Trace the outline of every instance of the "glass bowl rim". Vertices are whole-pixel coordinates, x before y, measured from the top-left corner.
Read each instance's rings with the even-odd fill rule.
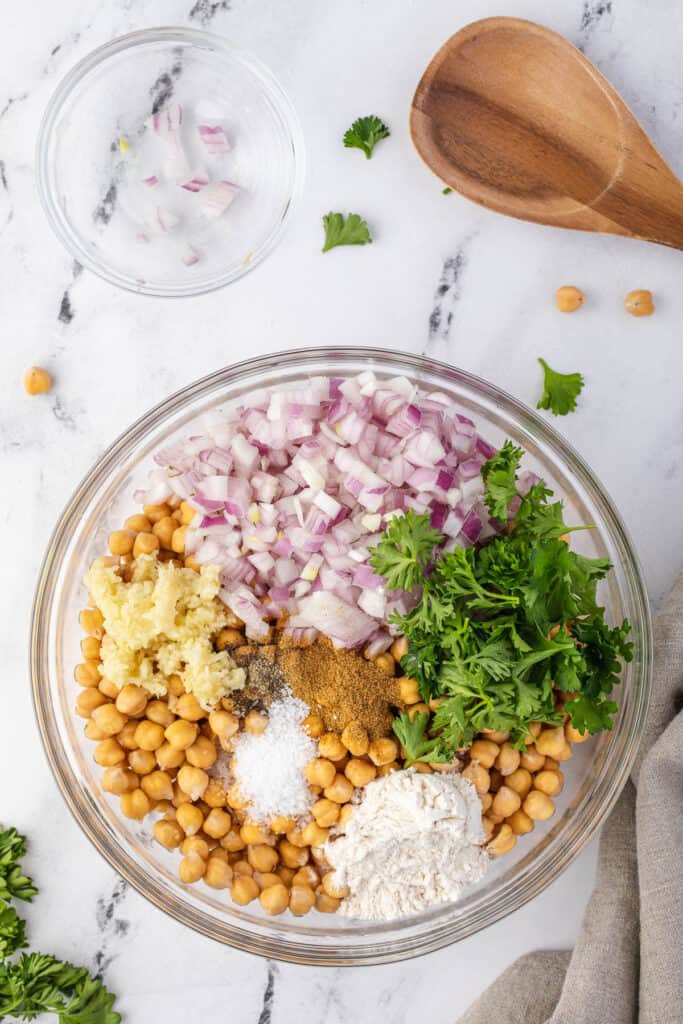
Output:
[[[160,298],[181,298],[207,294],[243,278],[268,257],[281,241],[284,231],[300,201],[305,177],[305,144],[299,117],[289,95],[269,67],[247,49],[237,46],[221,35],[204,30],[179,26],[158,26],[133,31],[109,40],[88,53],[65,73],[50,96],[39,126],[35,149],[36,187],[40,203],[53,233],[73,259],[105,281],[132,293]],[[260,79],[262,87],[274,104],[282,120],[292,154],[293,168],[292,184],[284,211],[266,239],[249,262],[236,266],[229,272],[222,272],[205,281],[165,287],[160,285],[144,286],[113,270],[108,264],[91,256],[78,234],[71,230],[54,195],[53,178],[49,160],[54,129],[63,108],[87,75],[114,55],[154,42],[179,43],[222,51],[223,55],[238,61]]]
[[[611,499],[586,463],[567,441],[530,408],[501,389],[471,373],[427,357],[389,349],[364,346],[337,346],[293,349],[250,358],[219,369],[183,387],[142,415],[105,450],[79,483],[65,507],[51,535],[36,585],[30,632],[30,667],[34,712],[48,762],[66,804],[83,832],[113,869],[155,906],[202,934],[241,950],[288,962],[321,966],[356,966],[394,962],[432,952],[486,928],[521,907],[555,881],[582,850],[617,802],[636,755],[652,688],[652,628],[650,607],[639,562],[628,534]],[[591,807],[592,816],[553,859],[545,876],[531,876],[523,887],[494,906],[479,908],[477,926],[464,931],[456,920],[439,925],[419,937],[404,936],[359,947],[316,947],[271,935],[252,935],[247,928],[229,925],[218,928],[211,918],[153,882],[122,847],[110,841],[105,828],[82,811],[72,789],[78,781],[69,764],[51,715],[49,672],[45,664],[50,612],[60,593],[51,587],[52,566],[59,563],[82,504],[144,436],[171,415],[218,388],[227,388],[246,373],[255,374],[276,368],[306,371],[306,365],[334,359],[373,358],[417,375],[420,371],[441,374],[502,404],[507,414],[524,421],[547,443],[598,503],[605,527],[619,540],[627,555],[626,572],[637,621],[642,631],[642,657],[634,687],[634,706],[623,749],[601,804]]]

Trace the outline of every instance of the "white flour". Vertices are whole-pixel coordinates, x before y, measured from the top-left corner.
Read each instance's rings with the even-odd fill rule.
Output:
[[[480,845],[484,840],[481,818],[481,805],[474,787],[458,774],[422,774],[410,769],[396,772],[369,783],[364,789],[362,802],[355,808],[343,835],[327,843],[326,850],[330,864],[335,868],[335,881],[348,886],[351,894],[341,902],[340,913],[357,918],[388,920],[418,912],[434,904],[457,900],[465,886],[478,882],[486,872],[490,859]]]

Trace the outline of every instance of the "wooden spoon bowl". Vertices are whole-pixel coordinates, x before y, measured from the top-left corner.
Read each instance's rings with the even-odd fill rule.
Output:
[[[411,106],[410,125],[414,145],[425,162],[447,185],[483,206],[518,218],[556,226],[635,237],[683,249],[683,184],[678,180],[613,87],[578,49],[558,34],[535,23],[519,19],[498,17],[471,23],[450,38],[431,61],[418,86]]]

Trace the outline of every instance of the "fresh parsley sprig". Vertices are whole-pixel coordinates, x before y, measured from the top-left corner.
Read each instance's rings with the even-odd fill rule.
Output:
[[[12,898],[19,899],[30,902],[37,891],[31,879],[23,874],[18,862],[26,854],[26,844],[25,837],[19,834],[15,828],[11,828],[0,831],[0,900],[6,901]]]
[[[632,660],[629,622],[610,629],[597,598],[597,584],[612,568],[606,559],[590,558],[570,550],[561,502],[551,502],[552,492],[540,481],[519,495],[516,478],[522,451],[508,443],[481,468],[487,486],[486,501],[493,516],[506,522],[513,497],[519,504],[511,528],[478,547],[466,547],[446,553],[439,549],[443,538],[431,527],[429,514],[395,517],[370,557],[374,570],[385,578],[388,589],[412,591],[421,586],[421,599],[407,614],[394,614],[391,621],[408,640],[409,650],[400,663],[405,674],[417,680],[422,699],[441,698],[428,736],[426,720],[399,715],[394,728],[410,759],[434,761],[468,746],[482,729],[510,731],[511,741],[522,750],[532,721],[560,724],[564,715],[557,702],[558,689],[573,695],[563,706],[577,729],[593,733],[611,727],[616,706],[609,696],[620,680],[621,660]]]
[[[577,398],[584,386],[584,377],[579,373],[562,374],[550,368],[544,359],[539,357],[538,361],[544,370],[544,386],[542,396],[537,404],[537,408],[550,410],[554,415],[564,415],[575,410]]]
[[[370,159],[377,143],[391,134],[388,127],[381,119],[374,115],[358,118],[346,132],[343,139],[344,146],[348,148],[357,148],[364,152],[366,159]]]
[[[337,246],[346,245],[363,245],[371,243],[372,241],[367,223],[357,214],[351,213],[345,218],[340,212],[330,212],[322,217],[325,235],[322,251],[324,253]]]

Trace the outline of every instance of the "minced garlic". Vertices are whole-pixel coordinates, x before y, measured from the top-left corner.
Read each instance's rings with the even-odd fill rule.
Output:
[[[159,563],[155,555],[141,555],[136,560],[130,582],[123,581],[114,568],[94,564],[83,579],[94,602],[103,615],[105,635],[101,650],[102,674],[120,688],[128,684],[137,684],[158,697],[167,693],[167,676],[177,674],[181,677],[186,691],[194,694],[203,708],[210,709],[223,697],[245,685],[245,671],[237,666],[227,651],[216,652],[212,642],[226,623],[225,607],[216,599],[220,588],[219,568],[205,564],[199,573],[167,563]]]

